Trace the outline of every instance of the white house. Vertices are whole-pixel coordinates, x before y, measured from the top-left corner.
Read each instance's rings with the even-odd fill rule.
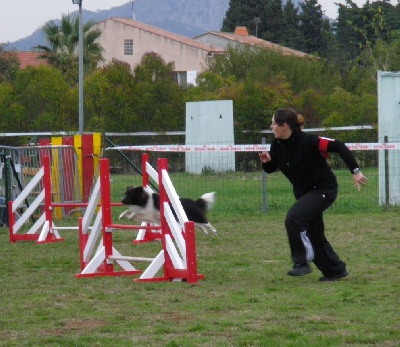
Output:
[[[170,32],[132,19],[122,18],[111,18],[97,23],[93,27],[103,32],[97,42],[105,49],[103,53],[105,60],[104,64],[111,62],[113,58],[129,63],[133,67],[139,63],[143,55],[147,52],[154,52],[160,55],[167,63],[173,61],[175,64],[175,77],[180,84],[193,83],[198,73],[206,69],[208,59],[214,55],[224,53],[224,49],[214,47],[187,37]]]
[[[154,52],[158,54],[168,63],[172,61],[175,65],[174,77],[179,85],[184,86],[195,84],[196,76],[207,68],[208,61],[213,55],[226,53],[228,46],[247,45],[264,49],[274,50],[285,55],[294,55],[298,57],[316,58],[311,55],[251,36],[246,27],[237,27],[234,33],[220,32],[210,32],[191,38],[176,34],[129,18],[110,18],[95,24],[94,28],[100,30],[102,34],[97,41],[104,49],[103,55],[105,59],[104,64],[110,63],[114,59],[126,62],[133,68],[138,64],[145,53]]]

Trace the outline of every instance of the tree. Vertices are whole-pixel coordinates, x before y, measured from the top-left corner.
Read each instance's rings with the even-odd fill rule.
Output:
[[[131,69],[129,64],[114,60],[101,69],[98,69],[88,76],[85,81],[85,114],[86,128],[91,131],[97,131],[101,132],[110,131],[116,132],[137,131],[135,127],[138,117],[135,111],[135,83]],[[71,97],[76,98],[78,91],[76,87]],[[77,109],[69,111],[72,114],[77,114]]]
[[[339,14],[337,26],[338,42],[344,49],[347,53],[348,60],[347,64],[341,64],[345,67],[342,72],[343,76],[343,86],[346,90],[354,92],[358,94],[367,91],[371,91],[376,89],[377,70],[393,70],[397,71],[400,67],[399,55],[400,51],[400,44],[398,22],[387,15],[398,10],[393,6],[386,2],[375,2],[371,4],[368,1],[362,8],[358,8],[353,2],[349,1],[347,3],[348,7],[341,6],[339,10]],[[390,24],[387,19],[390,18]]]
[[[254,61],[257,60],[257,56],[259,56],[259,51],[254,49],[249,46],[238,46],[236,47],[228,47],[224,55],[215,55],[209,62],[209,70],[218,74],[226,78],[232,76],[237,80],[245,80],[250,72],[251,66],[254,66]]]
[[[79,53],[79,17],[72,18],[68,15],[63,15],[61,21],[61,27],[57,26],[53,20],[46,24],[42,29],[50,46],[39,45],[34,48],[43,52],[42,57],[47,59],[50,64],[60,70],[66,78],[71,84],[77,83],[78,79]],[[83,62],[85,74],[97,67],[98,62],[103,61],[102,52],[102,48],[99,44],[95,42],[102,32],[92,29],[94,22],[90,21],[83,25],[83,39],[84,53]]]
[[[256,26],[257,28],[257,36],[261,37],[265,30],[265,0],[230,0],[229,6],[222,24],[221,31],[229,32],[233,32],[237,26],[246,26],[249,31],[252,35],[256,35]]]
[[[68,86],[60,71],[50,66],[33,67],[29,66],[23,70],[20,70],[15,80],[14,89],[16,105],[12,107],[16,112],[10,114],[9,120],[10,124],[9,131],[61,131],[68,130],[70,123],[62,110],[62,105],[65,105],[65,97],[67,94]]]
[[[10,83],[0,83],[0,126],[1,132],[5,132],[9,129],[8,128],[11,123],[11,115],[10,117],[11,112],[10,109],[12,105],[13,100],[12,97],[13,89]]]
[[[134,69],[134,75],[137,82],[142,82],[146,81],[150,82],[163,81],[171,81],[172,73],[175,66],[173,62],[166,63],[162,57],[158,54],[154,52],[146,52],[143,56],[140,62]]]
[[[138,131],[164,131],[180,129],[184,128],[184,123],[185,115],[183,99],[183,90],[177,85],[173,79],[174,63],[172,62],[166,63],[159,54],[152,52],[144,54],[140,63],[134,68],[135,94],[132,96],[135,101],[135,112],[138,116],[138,122],[134,124]]]
[[[377,96],[375,93],[369,94],[356,95],[345,90],[339,87],[337,87],[329,97],[327,105],[327,113],[328,117],[325,118],[322,125],[328,127],[339,126],[358,125],[373,124],[377,124]]]
[[[322,17],[322,9],[317,0],[306,0],[300,3],[301,11],[299,18],[301,22],[301,27],[304,37],[305,41],[305,45],[302,51],[312,54],[318,54],[323,56],[327,49],[328,44],[324,38],[326,37],[323,32],[323,31],[327,29],[324,25],[324,21]]]
[[[20,67],[20,62],[17,55],[15,51],[6,51],[4,46],[0,44],[0,83],[5,82],[13,82],[15,78]]]
[[[337,21],[333,24],[333,28],[336,33],[336,38],[339,46],[344,54],[345,54],[346,60],[352,60],[360,54],[360,50],[362,39],[361,35],[356,31],[356,27],[352,23],[358,23],[362,17],[361,11],[358,8],[356,4],[349,0],[347,0],[345,5],[339,4]]]
[[[357,58],[367,47],[372,48],[379,40],[389,44],[400,37],[400,3],[395,7],[387,1],[366,2],[360,9],[352,0],[347,0],[345,5],[340,4],[337,21],[334,24],[334,29],[336,33],[338,43],[347,54],[349,60]]]
[[[222,88],[231,86],[235,81],[234,77],[228,77],[226,78],[220,75],[219,73],[210,71],[203,71],[197,78],[197,86],[190,88],[186,93],[186,100],[191,102],[195,101],[214,100],[218,99],[218,93]]]
[[[285,19],[283,15],[283,9],[282,0],[265,0],[265,12],[263,20],[265,29],[264,33],[262,35],[263,39],[276,43],[282,42],[285,30]]]
[[[289,82],[294,93],[298,93],[305,88],[310,87],[322,90],[324,92],[330,92],[334,86],[339,83],[340,77],[333,67],[326,64],[323,60],[317,59],[301,58],[294,56],[282,55],[281,53],[263,49],[255,49],[249,46],[241,46],[237,47],[229,47],[224,55],[215,56],[210,62],[209,68],[211,72],[215,73],[226,79],[237,81],[244,81],[251,80],[255,82],[257,81],[268,84],[278,76],[283,76],[287,82]]]
[[[295,7],[291,0],[288,0],[283,9],[283,16],[285,20],[285,30],[282,30],[282,35],[280,44],[293,49],[300,50],[304,47],[305,43],[304,42],[304,36],[300,26],[300,21],[298,13],[298,8]]]
[[[251,81],[243,82],[228,89],[223,90],[220,97],[222,99],[233,98],[235,106],[235,138],[245,143],[249,135],[242,132],[245,130],[259,131],[261,129],[268,129],[273,112],[278,108],[285,107],[289,105],[293,106],[294,100],[290,85],[284,77],[281,75],[276,77],[269,83],[263,83]]]

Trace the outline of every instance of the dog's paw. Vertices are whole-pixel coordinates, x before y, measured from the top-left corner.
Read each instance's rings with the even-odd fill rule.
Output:
[[[119,219],[123,219],[130,211],[128,210],[126,210],[120,214]]]
[[[121,219],[126,218],[131,220],[132,219],[133,219],[136,214],[136,213],[129,210],[129,209],[127,210],[126,210],[122,213],[120,214],[119,219]]]
[[[210,224],[208,224],[208,227],[212,232],[215,236],[218,236],[218,233],[216,229]]]
[[[134,217],[137,215],[135,214],[137,213],[133,212],[129,214],[126,218],[131,220],[135,218]]]
[[[209,235],[207,229],[203,226],[201,225],[197,227],[207,236]]]

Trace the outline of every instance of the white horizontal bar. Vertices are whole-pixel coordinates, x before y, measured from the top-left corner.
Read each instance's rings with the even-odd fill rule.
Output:
[[[136,257],[126,256],[109,256],[108,259],[113,260],[133,261],[144,262],[152,262],[155,258]]]

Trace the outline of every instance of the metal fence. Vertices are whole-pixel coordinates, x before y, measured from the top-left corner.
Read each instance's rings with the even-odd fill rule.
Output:
[[[110,159],[111,183],[111,202],[120,202],[123,197],[127,186],[142,185],[142,153],[148,153],[150,164],[156,169],[158,158],[168,158],[169,174],[179,196],[184,197],[197,198],[207,192],[216,191],[217,201],[213,211],[220,213],[229,213],[267,212],[282,208],[287,209],[294,201],[291,185],[280,172],[268,175],[262,172],[257,152],[236,151],[223,153],[204,153],[200,155],[189,155],[184,152],[131,151],[103,150],[102,156]],[[51,159],[52,197],[54,202],[82,202],[82,181],[75,149],[70,146],[48,146],[8,147],[2,146],[0,150],[0,200],[0,212],[4,211],[6,195],[13,200],[28,183],[41,166],[41,158],[48,155]],[[398,206],[400,202],[400,194],[396,195],[400,187],[400,150],[392,149],[369,150],[353,148],[356,157],[369,181],[359,193],[356,189],[350,173],[339,156],[334,154],[328,159],[339,181],[339,196],[331,210],[350,211],[356,209],[376,209],[382,206]],[[54,217],[63,217],[69,214],[71,207],[65,208]],[[157,139],[147,139],[148,144],[157,142],[170,143],[171,139],[164,141]],[[6,167],[6,158],[10,159],[10,168]],[[133,144],[129,140],[125,139],[124,144]],[[32,198],[40,192],[32,192]],[[136,140],[135,144],[147,142]],[[397,138],[388,142],[397,142]],[[7,185],[6,176],[10,177]],[[110,142],[104,145],[109,148]],[[154,183],[153,188],[158,189]]]
[[[267,212],[279,208],[288,208],[294,201],[291,185],[280,172],[268,175],[262,172],[257,152],[233,152],[234,168],[226,171],[226,162],[232,163],[232,153],[223,153],[219,155],[217,163],[214,159],[207,161],[207,155],[202,157],[191,157],[192,160],[201,161],[201,172],[191,172],[188,168],[196,166],[188,161],[187,153],[181,153],[149,152],[149,159],[152,166],[157,168],[157,158],[166,157],[169,161],[169,172],[178,194],[182,197],[198,198],[206,192],[213,191],[217,192],[217,203],[214,209],[222,213],[229,211],[238,213],[249,211]],[[332,153],[329,162],[337,177],[339,184],[339,196],[332,209],[345,211],[355,209],[375,209],[382,206],[382,191],[381,182],[385,181],[387,186],[392,187],[396,184],[398,178],[395,173],[399,171],[400,167],[397,161],[390,161],[392,176],[381,169],[379,155],[384,155],[377,150],[354,150],[355,155],[369,181],[359,193],[355,187],[351,174],[339,156]],[[112,169],[112,182],[113,197],[115,201],[120,201],[127,186],[141,184],[141,151],[124,151],[106,150],[103,155],[110,159]],[[392,156],[399,156],[399,151],[392,151]],[[389,201],[390,206],[398,204]]]
[[[14,200],[25,187],[26,187],[42,166],[42,159],[47,155],[50,159],[51,165],[52,197],[53,201],[65,203],[78,202],[82,202],[77,156],[75,149],[71,146],[36,146],[16,147],[0,146],[0,197],[4,203],[0,207],[4,211],[6,204],[8,200]],[[26,207],[29,207],[31,201],[39,194],[43,186],[37,185],[32,191],[26,202]],[[56,210],[57,217],[63,217],[68,213],[71,207]]]

